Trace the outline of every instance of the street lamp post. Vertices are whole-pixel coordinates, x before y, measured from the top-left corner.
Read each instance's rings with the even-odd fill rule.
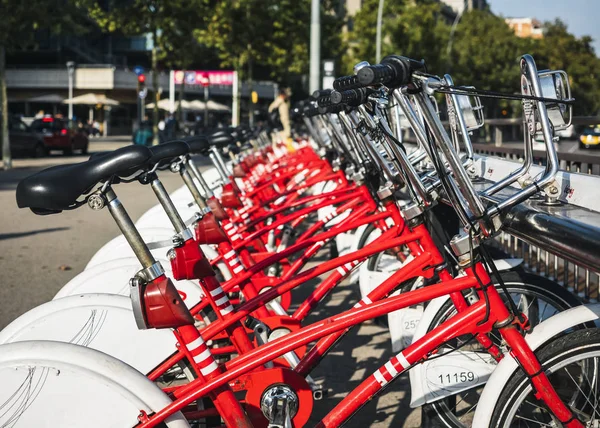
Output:
[[[72,100],[73,96],[73,79],[75,67],[75,62],[69,60],[66,64],[68,71],[68,96],[70,100]],[[68,106],[68,115],[69,121],[73,121],[73,104],[74,103],[70,102]]]
[[[209,92],[210,81],[209,74],[207,73],[203,73],[201,77],[201,83],[204,89],[204,100],[205,104],[204,109],[204,129],[208,128],[208,114],[209,108],[208,110]]]
[[[384,0],[379,0],[378,12],[377,16],[376,39],[376,63],[379,63],[381,60],[381,49],[382,27],[382,23],[384,4]]]
[[[320,14],[320,0],[312,0],[311,7],[310,43],[310,68],[309,89],[311,93],[321,88],[320,75],[320,51],[321,37]]]
[[[446,50],[447,60],[447,66],[449,69],[449,73],[451,68],[452,64],[451,54],[453,41],[456,29],[461,19],[465,9],[470,10],[472,9],[472,2],[468,0],[464,0],[463,8],[457,11],[457,14],[452,26]]]
[[[208,128],[208,111],[209,91],[209,86],[207,85],[205,86],[204,87],[204,99],[205,103],[204,116],[204,120],[205,128]]]

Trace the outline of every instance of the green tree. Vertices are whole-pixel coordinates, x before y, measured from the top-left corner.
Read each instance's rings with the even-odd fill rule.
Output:
[[[10,169],[12,165],[12,160],[8,130],[8,115],[9,117],[6,86],[6,52],[15,49],[21,49],[31,47],[35,48],[34,36],[36,31],[46,29],[56,34],[64,31],[75,32],[83,31],[84,27],[80,23],[81,11],[79,7],[85,5],[85,0],[75,0],[61,2],[60,13],[56,14],[56,3],[40,0],[25,2],[17,0],[0,0],[0,119],[0,130],[3,165],[5,169]]]
[[[345,74],[351,73],[353,67],[357,62],[364,61],[374,63],[376,58],[376,42],[377,16],[379,0],[365,0],[360,9],[353,18],[353,30],[348,34],[349,42],[349,49],[347,53],[344,57],[343,68]],[[405,4],[405,0],[386,0],[384,4],[382,27],[382,56],[399,52],[394,52],[391,39],[394,29],[394,25],[398,23]]]
[[[540,39],[518,38],[501,17],[497,17],[486,11],[471,11],[464,15],[457,29],[450,59],[456,84],[470,84],[483,89],[490,89],[507,92],[518,92],[520,75],[517,62],[522,54],[529,53],[533,55],[540,70],[544,69],[563,70],[568,73],[576,103],[574,107],[574,115],[596,115],[600,107],[600,81],[597,76],[597,71],[600,67],[600,60],[593,50],[590,37],[578,38],[568,32],[565,24],[559,20],[545,24],[544,38]],[[488,109],[488,116],[498,116],[501,110],[512,104],[507,101],[484,101]]]
[[[518,59],[524,52],[524,46],[529,40],[518,38],[502,18],[496,16],[486,11],[473,10],[464,14],[456,29],[449,59],[450,71],[454,74],[456,83],[472,85],[484,89],[493,89],[499,91],[514,92],[519,86],[519,78]]]
[[[199,28],[195,34],[200,42],[217,50],[222,66],[231,67],[238,71],[242,79],[269,78],[288,84],[297,76],[308,72],[310,17],[310,2],[293,0],[212,0],[210,9],[212,10],[208,25],[204,28]],[[339,0],[323,0],[321,4],[322,57],[338,59],[345,50],[339,33],[344,22],[339,15]]]
[[[592,39],[588,36],[578,38],[568,32],[565,24],[559,20],[545,23],[543,39],[535,41],[530,48],[532,54],[536,60],[539,69],[563,70],[568,73],[573,95],[576,100],[574,107],[574,115],[597,115],[600,110],[600,79],[597,74],[600,69],[600,60],[596,55],[592,46]]]
[[[201,27],[206,24],[201,19],[207,15],[206,2],[202,0],[171,0],[167,2],[158,0],[133,0],[126,2],[114,1],[110,2],[108,8],[103,7],[104,3],[96,2],[90,9],[90,16],[105,30],[111,32],[118,31],[126,35],[150,34],[152,38],[151,65],[152,87],[154,96],[153,123],[153,145],[158,145],[158,125],[159,111],[157,103],[159,99],[158,82],[159,60],[171,57],[175,61],[183,61],[185,50],[191,46],[185,35],[191,36],[194,27]],[[193,51],[188,54],[193,57]],[[191,21],[195,17],[197,21]]]
[[[518,38],[502,18],[494,15],[488,11],[472,10],[463,15],[456,29],[451,51],[449,53],[447,71],[451,73],[456,85],[471,85],[477,88],[512,93],[518,92],[520,80],[518,61],[521,55],[528,52],[531,43],[531,39]],[[482,98],[488,117],[500,117],[503,110],[511,111],[511,107],[516,106],[509,101]]]
[[[450,27],[442,13],[442,4],[438,2],[425,2],[421,3],[413,3],[405,5],[400,15],[390,17],[385,27],[389,33],[389,53],[396,53],[413,59],[425,59],[428,69],[435,73],[440,73],[446,68],[447,58],[446,48],[448,44],[450,32]]]

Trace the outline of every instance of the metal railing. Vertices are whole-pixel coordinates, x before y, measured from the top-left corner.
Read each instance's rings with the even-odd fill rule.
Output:
[[[588,175],[562,170],[557,176],[556,185],[560,190],[558,202],[548,203],[543,199],[531,199],[511,209],[503,218],[503,230],[496,238],[496,244],[510,256],[524,259],[524,268],[556,281],[588,302],[600,302],[600,211],[600,198],[594,197],[600,187],[600,177],[596,175]],[[516,160],[508,161],[484,155],[479,155],[476,164],[478,175],[485,178],[487,172],[494,170],[510,171],[516,170]],[[532,175],[538,174],[544,167],[533,166],[531,171]],[[596,168],[600,162],[598,158],[591,168]]]
[[[580,297],[587,302],[598,302],[600,294],[600,275],[593,271],[563,258],[539,247],[528,243],[504,231],[496,238],[497,245],[505,252],[512,257],[524,259],[523,265],[526,270],[539,274],[557,282]]]
[[[560,168],[565,171],[572,172],[595,175],[600,175],[600,152],[597,155],[591,154],[569,153],[565,152],[558,152],[558,156],[560,163]],[[523,148],[510,147],[504,146],[496,146],[489,144],[475,143],[473,146],[475,153],[486,156],[494,156],[518,162],[523,162],[524,154]],[[533,163],[539,165],[544,165],[545,152],[541,150],[533,150]]]

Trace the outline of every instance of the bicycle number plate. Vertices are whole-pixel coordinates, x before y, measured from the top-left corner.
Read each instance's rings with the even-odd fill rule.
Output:
[[[467,390],[485,384],[496,366],[495,360],[488,353],[467,351],[458,351],[458,353],[432,359],[415,367],[411,372],[411,407],[417,407],[426,403],[430,403]],[[439,352],[448,352],[442,350]]]
[[[392,352],[398,352],[405,348],[412,343],[413,337],[416,329],[423,315],[423,307],[417,306],[418,307],[405,308],[388,314],[388,322],[392,347]]]

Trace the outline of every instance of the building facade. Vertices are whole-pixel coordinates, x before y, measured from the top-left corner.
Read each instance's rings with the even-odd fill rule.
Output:
[[[532,18],[506,18],[505,21],[514,31],[518,37],[539,39],[543,37],[543,26],[541,22],[536,19]]]

